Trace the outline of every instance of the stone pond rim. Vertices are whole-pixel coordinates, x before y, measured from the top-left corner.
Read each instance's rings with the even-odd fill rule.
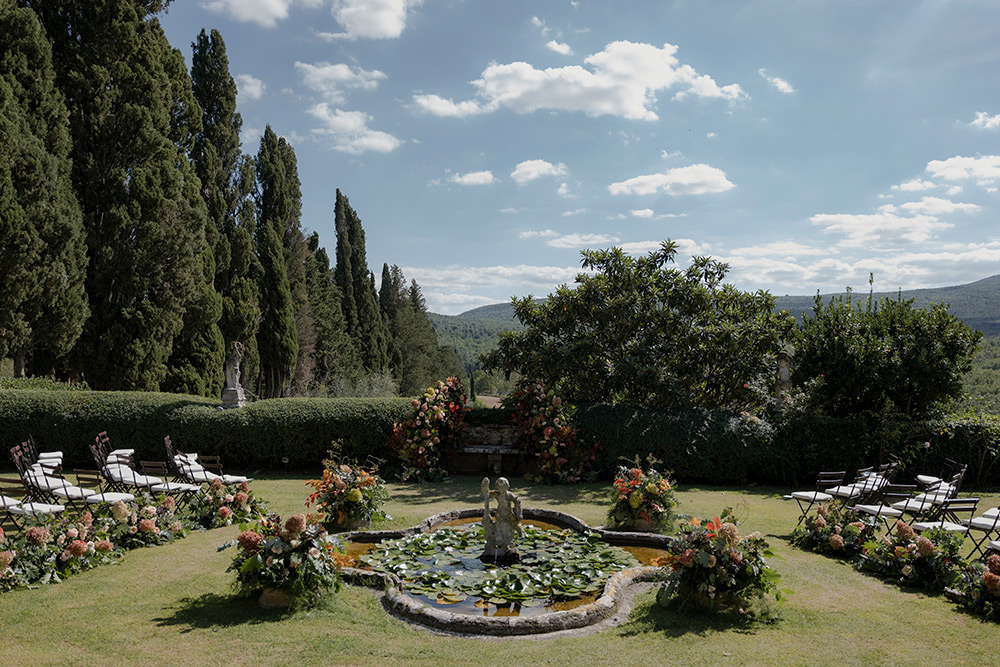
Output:
[[[407,594],[402,587],[402,581],[394,575],[355,568],[343,568],[346,580],[373,587],[385,586],[384,604],[390,613],[431,628],[463,634],[495,636],[533,635],[588,627],[611,618],[622,607],[627,589],[634,584],[654,581],[662,568],[643,566],[619,571],[609,578],[601,595],[593,602],[568,610],[556,611],[534,616],[495,617],[487,616],[471,616],[428,605]],[[574,516],[558,511],[539,508],[523,508],[523,519],[540,521],[579,532],[592,532],[612,546],[634,546],[667,549],[676,538],[660,534],[616,531],[601,527],[592,527]],[[410,529],[359,531],[338,534],[345,542],[376,543],[388,539],[398,539],[432,531],[444,523],[482,517],[482,508],[468,508],[448,511],[429,517]]]

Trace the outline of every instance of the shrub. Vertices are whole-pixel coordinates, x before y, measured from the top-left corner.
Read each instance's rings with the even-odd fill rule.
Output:
[[[583,445],[577,429],[570,424],[574,409],[566,404],[552,391],[547,392],[542,381],[525,381],[505,401],[505,405],[514,409],[513,422],[518,433],[520,448],[535,460],[536,470],[526,476],[533,481],[549,483],[571,484],[596,477],[594,466],[600,446],[596,442],[590,445]]]

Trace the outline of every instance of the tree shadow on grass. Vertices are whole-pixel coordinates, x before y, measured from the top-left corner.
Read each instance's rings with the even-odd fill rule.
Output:
[[[245,598],[207,593],[199,596],[182,598],[173,608],[167,609],[169,616],[153,619],[160,627],[173,626],[182,626],[182,634],[197,629],[225,627],[272,622],[284,619],[291,613],[286,610],[263,609]]]
[[[726,632],[737,632],[743,634],[752,634],[757,630],[777,623],[780,617],[772,610],[769,615],[757,617],[741,615],[736,613],[716,613],[702,612],[686,609],[678,609],[674,606],[664,607],[654,601],[638,605],[631,615],[629,621],[618,628],[618,633],[624,637],[647,635],[651,633],[660,634],[668,638],[676,638],[688,635],[694,635],[705,637],[711,634]]]

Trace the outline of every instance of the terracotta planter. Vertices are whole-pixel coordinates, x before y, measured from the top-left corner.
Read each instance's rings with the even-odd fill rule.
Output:
[[[292,602],[292,595],[287,591],[281,588],[267,587],[262,592],[259,598],[258,603],[259,607],[266,609],[288,609]]]

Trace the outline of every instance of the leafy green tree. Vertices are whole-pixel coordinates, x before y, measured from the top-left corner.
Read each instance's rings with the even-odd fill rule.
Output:
[[[200,185],[187,157],[201,116],[187,81],[177,74],[184,69],[182,57],[170,46],[158,22],[148,14],[164,7],[166,2],[48,0],[23,2],[37,13],[51,43],[57,82],[70,109],[74,185],[84,217],[89,259],[86,288],[92,313],[73,352],[74,363],[93,388],[157,390],[167,373],[167,360],[183,324],[182,315],[194,296],[201,295],[206,210],[199,193]]]
[[[0,0],[0,113],[0,248],[0,358],[10,353],[14,360],[14,376],[22,377],[28,364],[34,373],[48,374],[56,361],[68,353],[79,336],[88,313],[84,284],[86,260],[82,215],[72,187],[68,115],[63,96],[56,86],[50,46],[33,11],[16,7],[14,0]]]
[[[774,300],[767,292],[747,293],[722,283],[729,266],[706,257],[695,257],[688,269],[666,268],[676,256],[676,244],[668,240],[647,256],[635,259],[617,248],[583,252],[582,266],[593,272],[578,274],[574,288],[563,285],[542,304],[529,297],[513,300],[515,315],[525,328],[523,332],[502,332],[498,348],[484,357],[484,368],[519,372],[525,377],[538,379],[565,398],[584,401],[742,409],[759,401],[752,385],[757,381],[771,381],[777,354],[795,323],[790,314],[773,312]]]
[[[849,290],[847,295],[832,297],[826,305],[817,294],[812,314],[803,320],[796,340],[794,382],[807,388],[811,408],[833,416],[877,413],[889,409],[917,419],[926,416],[962,394],[962,376],[971,370],[973,358],[982,335],[951,314],[946,304],[933,304],[927,309],[914,309],[913,299],[869,297],[862,302],[854,300]]]
[[[268,124],[261,140],[256,164],[259,193],[257,233],[256,245],[261,266],[260,295],[261,320],[257,339],[260,356],[259,395],[267,398],[284,396],[288,391],[294,377],[299,348],[296,329],[295,307],[289,282],[286,255],[282,237],[288,219],[293,209],[292,196],[286,174],[286,162],[277,136]]]

